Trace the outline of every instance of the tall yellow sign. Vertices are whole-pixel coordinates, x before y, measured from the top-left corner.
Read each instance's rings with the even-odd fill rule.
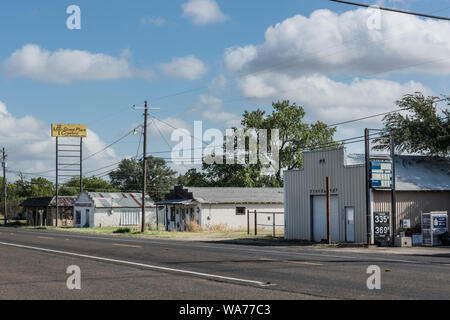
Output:
[[[79,125],[59,124],[52,124],[52,136],[55,137],[78,137],[80,138],[87,137],[87,125]]]

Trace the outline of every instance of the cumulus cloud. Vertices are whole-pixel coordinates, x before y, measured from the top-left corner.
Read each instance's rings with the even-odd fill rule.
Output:
[[[222,12],[219,6],[216,1],[212,0],[190,0],[182,5],[183,12],[183,16],[190,18],[195,24],[200,25],[206,25],[208,24],[222,22],[228,19],[227,15]]]
[[[199,96],[199,100],[197,104],[194,109],[195,111],[200,112],[200,116],[204,119],[212,122],[218,124],[223,124],[226,128],[230,128],[233,126],[240,126],[240,118],[235,113],[229,112],[224,109],[223,102],[220,98],[207,94],[203,94]]]
[[[395,110],[394,102],[406,94],[420,91],[432,95],[432,90],[417,82],[412,81],[404,83],[399,83],[394,81],[375,79],[355,79],[349,83],[335,81],[323,75],[316,75],[296,77],[279,74],[264,75],[244,77],[238,81],[243,93],[246,97],[264,99],[287,99],[299,102],[306,105],[309,115],[315,119],[330,123],[351,118],[365,117],[369,114]]]
[[[371,30],[366,26],[371,13],[364,8],[339,14],[326,10],[316,10],[308,17],[297,15],[273,26],[268,28],[265,34],[265,42],[259,45],[250,45],[228,48],[223,55],[228,72],[237,76],[237,84],[245,98],[265,99],[269,100],[289,99],[305,106],[308,116],[315,120],[320,120],[330,123],[395,109],[395,102],[405,94],[421,91],[427,94],[434,94],[431,89],[418,82],[411,81],[401,83],[377,78],[362,80],[352,75],[370,74],[374,75],[386,71],[428,73],[446,75],[450,75],[450,23],[446,22],[420,19],[416,17],[383,12],[379,30]],[[338,78],[348,79],[339,81]]]
[[[325,9],[315,11],[308,17],[297,15],[268,28],[265,34],[265,42],[260,45],[252,45],[230,48],[225,53],[225,63],[231,72],[258,72],[267,68],[272,72],[305,74],[309,73],[374,72],[396,70],[400,67],[411,67],[407,70],[440,74],[450,74],[450,22],[426,20],[411,16],[385,12],[381,13],[380,29],[370,29],[367,24],[372,13],[364,8],[339,14]]]
[[[50,124],[30,116],[18,118],[9,112],[5,103],[0,101],[0,145],[5,146],[8,154],[9,165],[8,167],[11,172],[19,171],[29,173],[43,172],[48,171],[44,176],[50,178],[55,176],[54,170],[55,152],[55,140],[51,137],[50,130]],[[98,168],[100,163],[108,165],[118,161],[116,154],[113,149],[110,148],[105,151],[93,157],[84,163],[86,172]],[[84,139],[84,154],[87,156],[96,152],[106,147],[105,142],[94,132],[88,129],[88,137]],[[29,178],[34,176],[25,175]],[[15,178],[10,176],[10,179]]]
[[[160,64],[160,68],[163,73],[170,77],[177,78],[182,78],[190,80],[196,80],[201,78],[208,73],[208,69],[204,63],[199,59],[192,55],[188,55],[190,56],[179,58],[175,58],[169,63],[164,64]]]
[[[119,57],[115,57],[99,53],[93,53],[86,51],[66,49],[61,49],[54,51],[45,50],[34,44],[29,44],[16,51],[3,62],[2,68],[5,75],[11,77],[23,77],[35,80],[54,83],[68,83],[78,80],[110,80],[144,76],[147,80],[151,79],[149,70],[141,71],[134,70],[130,65],[128,58],[130,54],[128,49]]]

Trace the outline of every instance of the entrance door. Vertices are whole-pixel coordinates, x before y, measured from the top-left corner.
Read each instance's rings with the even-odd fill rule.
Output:
[[[326,196],[313,196],[313,241],[319,242],[327,239],[327,205]],[[332,242],[339,242],[339,227],[338,196],[331,196],[330,201],[330,212],[331,234],[331,238]]]
[[[353,207],[347,207],[345,208],[346,222],[346,241],[349,242],[354,242],[355,240],[355,226],[354,222],[355,214],[355,208]]]

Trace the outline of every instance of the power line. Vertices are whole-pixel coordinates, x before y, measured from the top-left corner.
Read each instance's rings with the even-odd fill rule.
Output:
[[[437,16],[426,14],[401,10],[390,8],[376,6],[358,3],[354,2],[339,0],[330,0],[330,1],[339,3],[346,4],[363,7],[368,8],[373,8],[386,11],[417,16],[434,19],[450,21],[450,18]]]

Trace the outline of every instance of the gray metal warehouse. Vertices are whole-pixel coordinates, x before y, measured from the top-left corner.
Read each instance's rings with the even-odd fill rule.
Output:
[[[330,177],[330,218],[331,240],[335,242],[350,242],[365,243],[367,238],[366,181],[365,162],[364,155],[354,154],[346,154],[345,148],[340,148],[303,152],[303,170],[284,171],[285,205],[285,239],[320,241],[327,238],[326,195],[326,177]],[[410,219],[412,228],[420,226],[421,212],[438,211],[446,211],[450,213],[450,160],[441,158],[429,158],[421,156],[396,156],[396,225],[400,227],[400,222],[405,219]],[[370,213],[385,212],[391,215],[391,191],[375,190],[370,190]]]

